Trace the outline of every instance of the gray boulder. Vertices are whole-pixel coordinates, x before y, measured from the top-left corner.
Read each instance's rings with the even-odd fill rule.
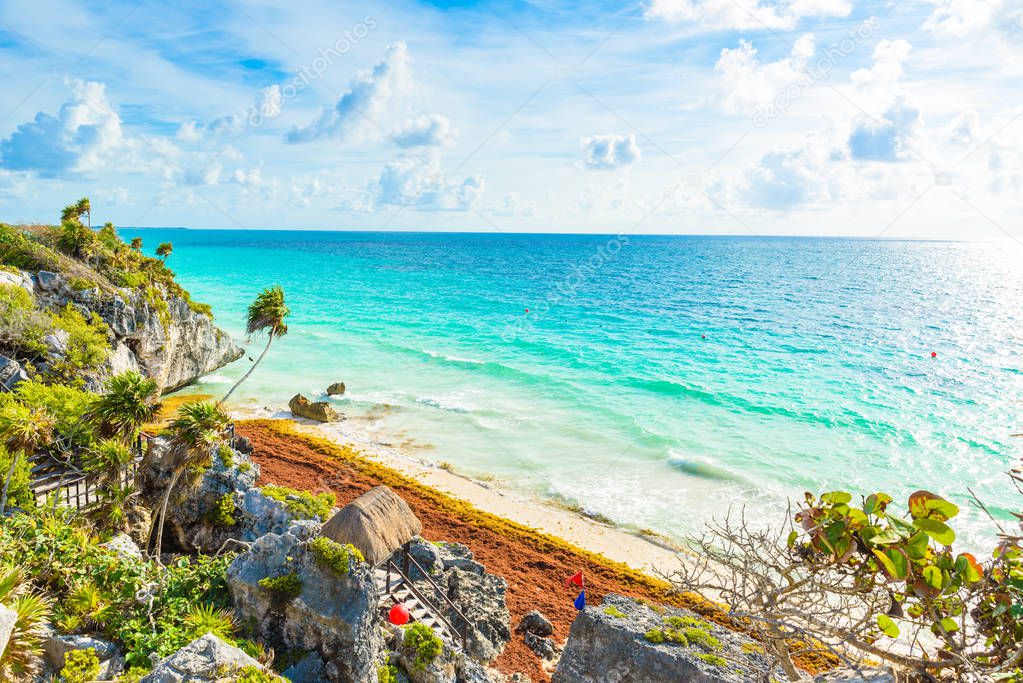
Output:
[[[42,270],[37,273],[36,282],[39,288],[46,292],[55,292],[65,287],[66,281],[63,275],[48,271]]]
[[[224,680],[228,674],[249,667],[263,668],[257,661],[238,648],[230,645],[213,635],[207,633],[158,663],[149,674],[142,678],[140,683],[211,683]]]
[[[100,663],[100,677],[104,679],[115,677],[124,670],[124,661],[118,649],[113,643],[88,635],[59,635],[54,632],[43,642],[44,657],[47,663],[53,670],[58,671],[64,667],[66,655],[71,651],[93,649]]]
[[[460,543],[443,543],[437,546],[439,558],[445,570],[455,568],[477,574],[482,575],[485,571],[485,566],[474,560],[474,555],[468,547]]]
[[[368,564],[353,561],[346,575],[338,575],[332,568],[321,566],[307,544],[319,534],[319,523],[306,521],[294,523],[284,534],[267,534],[256,540],[247,551],[237,556],[227,570],[228,584],[239,620],[255,625],[257,636],[280,651],[292,649],[315,651],[325,663],[325,679],[334,683],[352,683],[375,680],[377,664],[382,660],[383,643],[377,607],[379,596]],[[260,579],[281,576],[294,573],[302,584],[297,596],[279,596],[259,584]]]
[[[112,550],[119,556],[124,559],[130,559],[139,560],[143,559],[143,555],[139,547],[129,535],[125,533],[120,533],[101,545],[103,547]]]
[[[0,654],[5,650],[17,619],[17,613],[3,605],[0,605]]]
[[[29,379],[27,374],[18,362],[5,356],[0,355],[0,386],[6,391],[13,391],[18,384]]]
[[[860,669],[846,668],[837,669],[817,676],[813,679],[814,683],[896,683],[897,679],[891,671],[879,668],[868,667]]]
[[[336,382],[328,386],[326,392],[328,396],[344,395],[346,389],[346,385],[342,382]]]
[[[771,671],[769,662],[755,642],[741,634],[712,624],[687,611],[668,607],[657,610],[626,597],[608,594],[600,606],[590,606],[581,611],[573,622],[568,640],[551,683],[673,683],[679,681],[710,683],[762,680],[767,673],[780,681],[786,678],[780,670]],[[651,641],[645,635],[653,630],[695,628],[687,645],[682,645],[667,639],[662,642]],[[669,625],[673,619],[685,621],[676,625]]]
[[[447,574],[448,597],[465,616],[470,625],[467,635],[466,654],[481,662],[491,662],[501,653],[511,638],[510,617],[506,604],[507,583],[504,578],[490,574],[478,574],[452,567]],[[451,624],[459,624],[460,618],[450,609],[446,615]]]
[[[8,285],[22,288],[30,294],[34,294],[34,284],[32,280],[31,275],[23,271],[11,272],[0,268],[0,285]]]
[[[523,617],[515,629],[516,633],[522,634],[529,633],[542,637],[553,635],[553,625],[542,613],[536,610],[532,610]]]
[[[326,675],[326,669],[324,663],[315,652],[310,652],[296,663],[283,671],[282,676],[292,683],[319,683],[325,679]]]
[[[341,418],[331,405],[326,402],[313,402],[301,394],[296,394],[289,402],[289,409],[294,415],[308,419],[321,422],[332,422],[337,421]]]

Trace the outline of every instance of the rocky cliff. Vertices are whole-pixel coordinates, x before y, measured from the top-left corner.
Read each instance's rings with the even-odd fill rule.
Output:
[[[127,370],[136,370],[157,380],[165,393],[179,388],[241,357],[243,352],[223,331],[217,328],[208,314],[195,310],[182,298],[167,294],[155,298],[135,289],[121,288],[106,293],[97,288],[76,289],[66,275],[45,271],[34,273],[0,271],[0,283],[20,286],[32,294],[38,307],[56,310],[70,304],[88,318],[95,312],[107,326],[111,350],[104,364],[85,378],[87,387],[97,390],[105,377]],[[64,341],[58,333],[46,337],[50,357],[60,357]]]

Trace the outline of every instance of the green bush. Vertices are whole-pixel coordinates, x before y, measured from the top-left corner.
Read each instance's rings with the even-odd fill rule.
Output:
[[[20,458],[18,465],[15,469],[9,486],[8,499],[8,506],[15,506],[24,509],[30,509],[35,507],[35,498],[30,488],[31,474],[30,476],[31,464],[24,458]],[[5,477],[12,464],[12,456],[0,443],[0,477]]]
[[[319,518],[323,521],[327,519],[336,504],[336,496],[332,493],[325,493],[314,495],[308,492],[275,485],[265,485],[260,489],[263,494],[273,499],[283,503],[288,511],[298,518],[305,519]]]
[[[66,683],[91,683],[99,678],[100,670],[100,662],[94,648],[85,648],[87,649],[71,650],[65,656],[65,663],[60,672],[60,679]]]
[[[219,498],[215,507],[211,513],[210,519],[215,525],[223,527],[232,527],[237,523],[233,515],[237,510],[233,497],[231,493],[225,493]]]
[[[309,547],[320,565],[330,569],[341,576],[348,574],[353,560],[357,562],[364,562],[365,560],[361,552],[350,544],[343,545],[325,537],[321,536],[314,539],[309,543]]]
[[[298,596],[301,592],[303,584],[296,573],[289,573],[284,575],[269,577],[265,577],[259,580],[258,584],[280,598],[287,599],[291,599]]]
[[[404,646],[412,650],[415,654],[415,667],[422,670],[441,654],[443,647],[443,641],[426,625],[417,621],[406,628],[403,641]]]
[[[44,408],[53,420],[55,433],[69,445],[82,449],[87,448],[93,442],[93,429],[86,416],[97,396],[90,392],[60,384],[45,384],[37,380],[29,380],[18,385],[13,395],[17,400],[30,408]]]
[[[54,374],[61,379],[68,381],[79,379],[82,373],[96,369],[108,358],[111,348],[108,338],[108,328],[99,315],[93,312],[88,320],[74,305],[68,304],[64,309],[52,315],[53,326],[67,333],[67,348],[63,358],[54,364]]]
[[[43,311],[36,309],[33,297],[24,289],[18,286],[3,284],[0,288],[0,346],[10,354],[15,356],[42,357],[46,352],[46,346],[43,340],[51,327],[50,317]]]

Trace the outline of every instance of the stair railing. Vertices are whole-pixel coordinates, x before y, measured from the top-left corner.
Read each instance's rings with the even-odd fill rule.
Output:
[[[386,562],[386,581],[387,593],[391,596],[391,574],[392,570],[402,578],[412,594],[434,615],[443,622],[450,632],[458,637],[464,650],[467,642],[468,628],[470,622],[422,566],[411,556],[408,543],[402,547],[402,567],[399,567],[391,557]],[[445,606],[455,613],[459,618],[461,625],[460,629],[455,628],[445,614],[436,604],[424,595],[410,578],[413,567],[421,574],[434,590],[435,594]]]

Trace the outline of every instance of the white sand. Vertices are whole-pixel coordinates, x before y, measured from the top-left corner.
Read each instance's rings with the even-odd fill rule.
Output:
[[[302,431],[357,450],[366,458],[396,470],[423,484],[471,504],[479,509],[557,537],[584,549],[653,575],[656,570],[669,571],[679,566],[678,550],[668,541],[639,535],[589,518],[549,502],[500,489],[489,483],[478,481],[424,461],[392,447],[386,446],[355,432],[347,422],[323,424],[293,417],[290,412],[270,409],[233,408],[231,412],[235,419],[283,418],[293,420]]]

